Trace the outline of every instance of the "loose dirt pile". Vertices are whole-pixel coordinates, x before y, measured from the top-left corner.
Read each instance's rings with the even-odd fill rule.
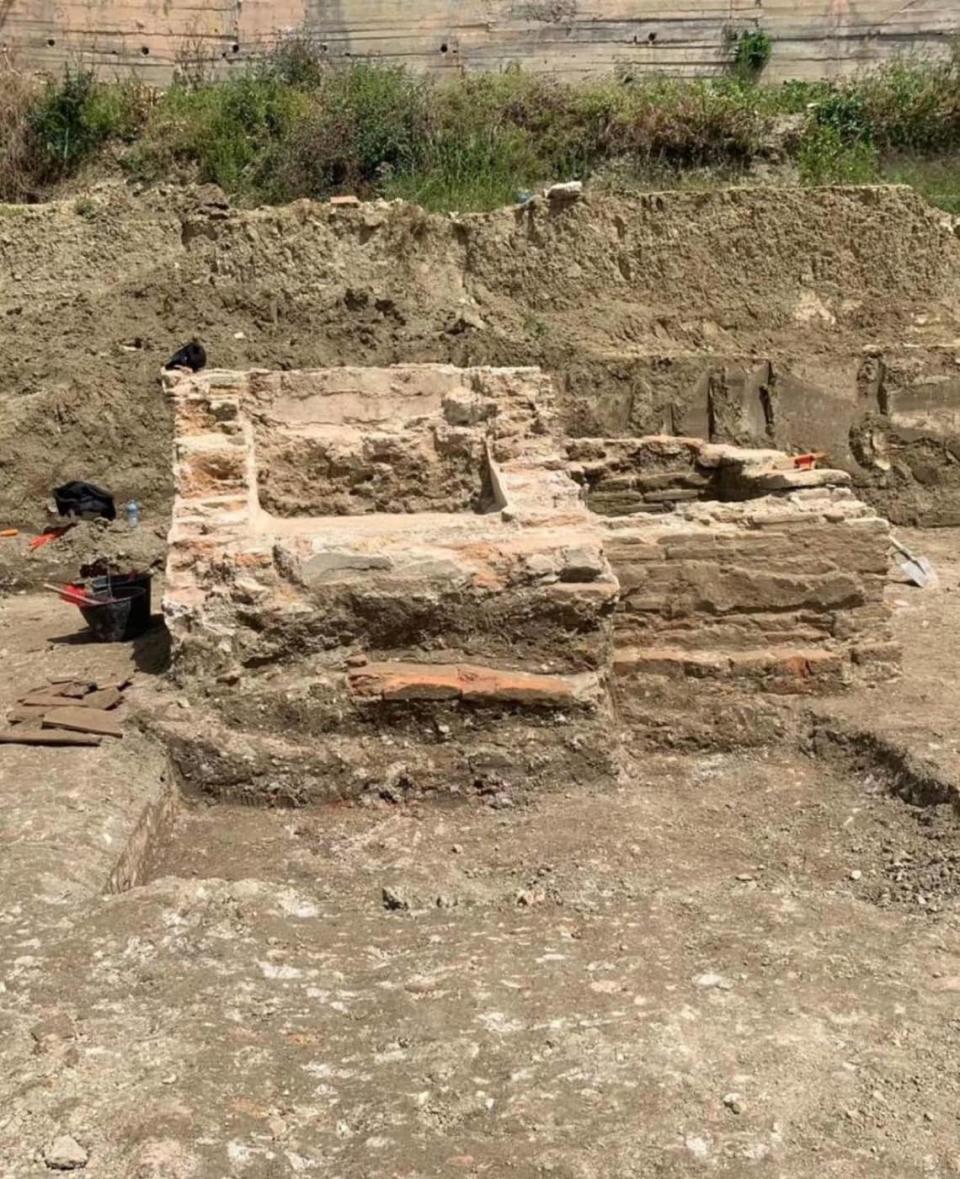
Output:
[[[106,572],[161,572],[164,566],[166,550],[166,528],[162,519],[131,529],[124,520],[108,524],[79,521],[64,535],[35,549],[30,548],[31,537],[25,533],[18,537],[0,540],[0,591],[10,591],[75,579],[83,567],[96,565]]]
[[[275,368],[422,360],[501,364],[537,363],[559,376],[570,431],[628,433],[697,426],[691,415],[710,365],[765,359],[787,368],[801,388],[816,386],[854,407],[863,349],[900,350],[909,342],[914,363],[950,364],[960,329],[960,245],[947,222],[907,189],[742,190],[654,194],[630,200],[591,196],[561,211],[541,199],[526,208],[473,216],[434,216],[402,203],[339,207],[308,202],[251,212],[234,212],[210,189],[156,190],[139,196],[109,185],[76,202],[0,209],[0,340],[6,360],[0,394],[0,524],[36,526],[38,509],[57,481],[79,477],[105,484],[122,500],[134,495],[152,516],[164,516],[170,499],[170,419],[156,376],[175,347],[196,332],[217,366]],[[940,436],[924,458],[926,477],[959,484]],[[881,477],[891,504],[922,485],[908,464]]]

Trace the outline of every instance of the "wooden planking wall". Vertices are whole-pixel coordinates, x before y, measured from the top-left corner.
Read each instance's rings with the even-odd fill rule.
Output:
[[[722,69],[724,30],[763,27],[774,40],[773,56],[766,74],[771,79],[836,77],[904,51],[943,52],[960,29],[960,0],[700,0],[511,0],[254,0],[0,0],[0,41],[22,64],[55,71],[66,62],[86,62],[106,74],[135,72],[156,83],[168,82],[178,62],[201,60],[222,73],[263,50],[280,32],[306,28],[332,58],[373,56],[437,71],[500,70],[512,65],[574,77],[619,71],[700,74]]]

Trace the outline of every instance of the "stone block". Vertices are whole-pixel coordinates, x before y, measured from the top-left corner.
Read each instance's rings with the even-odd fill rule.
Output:
[[[644,509],[644,501],[641,493],[635,489],[625,489],[608,491],[602,490],[588,493],[587,502],[590,510],[601,516],[616,517],[630,516]]]
[[[544,597],[555,602],[568,603],[573,606],[578,606],[591,612],[601,610],[613,604],[618,600],[620,589],[618,582],[611,578],[584,583],[570,582],[559,582],[543,586]]]
[[[770,670],[770,690],[786,694],[816,691],[823,682],[836,683],[843,679],[844,661],[841,654],[833,651],[806,650],[779,655]]]
[[[306,587],[343,579],[344,575],[350,576],[377,571],[391,570],[394,566],[393,560],[383,555],[327,551],[317,553],[301,563],[299,570],[299,578]]]
[[[712,480],[708,475],[697,471],[693,466],[648,475],[640,474],[624,477],[632,480],[631,485],[645,492],[682,488],[700,490],[711,486]],[[603,488],[610,487],[614,480],[604,480]]]
[[[730,670],[730,655],[717,652],[693,652],[689,650],[652,647],[648,649],[633,648],[616,650],[613,659],[613,671],[617,677],[653,675],[675,678],[690,676],[699,678],[724,676]]]
[[[902,649],[899,643],[891,642],[881,643],[871,643],[853,646],[851,652],[854,663],[861,665],[878,663],[883,664],[899,665],[902,659]]]
[[[743,477],[753,491],[762,494],[767,492],[804,490],[816,488],[848,485],[851,481],[851,476],[846,471],[826,469],[804,470],[745,471]]]
[[[643,492],[643,499],[645,503],[660,504],[670,504],[697,500],[701,497],[701,493],[695,489],[675,487],[660,490],[648,491]]]
[[[732,567],[720,569],[701,562],[688,562],[683,569],[682,601],[677,607],[688,613],[703,611],[718,613],[795,609],[834,610],[852,608],[864,604],[863,585],[851,574],[840,572],[806,576],[767,573],[756,569]]]
[[[561,580],[569,582],[590,582],[602,577],[608,568],[600,546],[592,548],[584,545],[563,549],[561,557],[562,565],[560,571]]]
[[[605,555],[616,572],[623,564],[634,563],[660,562],[666,559],[667,553],[661,545],[644,536],[608,532],[604,547]]]

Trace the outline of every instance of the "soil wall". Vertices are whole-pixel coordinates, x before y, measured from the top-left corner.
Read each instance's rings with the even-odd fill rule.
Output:
[[[171,423],[158,378],[159,367],[180,343],[197,333],[218,367],[275,369],[424,361],[470,364],[539,364],[557,378],[566,427],[571,433],[616,436],[662,431],[828,451],[832,464],[848,468],[865,494],[896,519],[960,523],[960,244],[950,220],[902,188],[740,190],[652,194],[630,200],[592,196],[559,211],[540,198],[529,207],[467,217],[434,216],[402,203],[339,207],[308,202],[247,212],[228,210],[215,190],[157,190],[136,197],[120,186],[98,189],[84,199],[33,207],[0,206],[0,342],[5,360],[0,379],[0,525],[33,525],[52,486],[69,477],[103,482],[120,497],[137,496],[149,518],[169,510]]]

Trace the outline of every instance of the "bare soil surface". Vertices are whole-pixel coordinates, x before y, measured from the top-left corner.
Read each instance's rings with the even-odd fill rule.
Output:
[[[955,529],[933,530],[901,529],[895,534],[913,554],[928,558],[938,575],[937,587],[923,591],[907,583],[895,569],[886,597],[893,610],[895,628],[903,649],[903,678],[897,682],[821,703],[815,712],[841,722],[846,733],[873,735],[895,755],[899,752],[912,759],[920,772],[927,771],[960,798],[960,734],[957,729],[958,690],[957,686],[958,622],[960,618],[960,531]]]
[[[0,943],[21,914],[46,909],[68,919],[67,905],[102,891],[133,833],[145,803],[169,781],[164,753],[131,726],[122,741],[105,740],[99,748],[54,748],[6,745],[0,749]],[[44,686],[48,676],[68,676],[93,681],[133,677],[132,698],[154,679],[164,660],[165,633],[159,627],[133,644],[103,644],[91,641],[78,611],[52,595],[15,594],[0,601],[0,725],[7,727],[5,718],[19,696],[31,689]]]
[[[619,787],[437,804],[390,801],[306,811],[185,806],[141,885],[116,896],[102,893],[112,854],[97,846],[108,814],[127,832],[156,787],[156,749],[134,733],[102,750],[0,750],[4,849],[29,848],[0,879],[0,1156],[9,1179],[48,1175],[56,1137],[72,1136],[96,1179],[340,1176],[559,1176],[565,1179],[700,1175],[950,1176],[960,1174],[955,1036],[960,992],[960,831],[952,806],[912,806],[890,794],[884,766],[781,749],[709,756],[634,755]],[[817,705],[821,721],[878,733],[887,715],[910,716],[902,738],[925,755],[948,729],[957,694],[943,673],[957,653],[956,533],[906,538],[941,568],[937,591],[891,587],[909,656],[903,684]],[[73,611],[54,600],[19,595],[2,604],[8,699],[43,676],[139,665],[141,705],[178,706],[150,671],[158,652],[50,639],[72,633]]]

